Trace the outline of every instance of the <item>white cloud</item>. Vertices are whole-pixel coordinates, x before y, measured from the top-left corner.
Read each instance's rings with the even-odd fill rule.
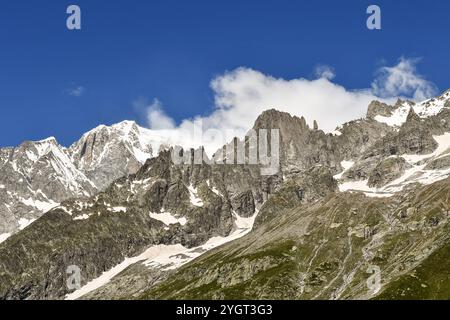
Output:
[[[350,90],[330,80],[335,76],[332,68],[325,66],[316,67],[316,74],[319,78],[312,81],[304,78],[290,79],[276,78],[248,68],[239,68],[219,76],[211,81],[211,85],[215,98],[215,110],[209,115],[204,117],[198,116],[191,119],[185,119],[177,127],[174,121],[163,112],[161,104],[157,99],[147,110],[147,116],[150,128],[161,131],[166,135],[171,137],[170,141],[186,147],[196,147],[203,144],[209,155],[235,136],[243,137],[252,126],[257,117],[265,110],[273,108],[298,116],[304,116],[310,125],[317,119],[320,128],[327,132],[331,132],[338,126],[348,121],[364,117],[369,103],[376,99],[391,102],[399,96],[415,99],[424,99],[434,94],[434,85],[421,77],[417,72],[415,66],[416,61],[402,58],[396,67],[383,67],[379,72],[371,87],[355,90]],[[207,137],[198,136],[198,132],[194,133],[196,125],[202,127],[203,131],[209,130]]]
[[[317,78],[324,78],[330,80],[334,79],[336,75],[335,76],[335,72],[333,68],[327,65],[318,65],[315,70],[315,74]]]
[[[76,86],[72,88],[66,90],[68,94],[75,97],[79,97],[83,95],[86,89],[82,86]]]
[[[147,119],[149,127],[156,130],[165,129],[175,129],[175,121],[165,114],[165,112],[163,111],[161,102],[157,99],[154,99],[153,103],[148,107],[147,114]]]
[[[378,76],[372,84],[373,93],[378,96],[383,97],[402,96],[409,97],[416,101],[424,100],[437,94],[437,87],[431,82],[426,80],[417,72],[416,65],[420,59],[407,59],[402,57],[397,65],[393,67],[383,67],[378,72]]]

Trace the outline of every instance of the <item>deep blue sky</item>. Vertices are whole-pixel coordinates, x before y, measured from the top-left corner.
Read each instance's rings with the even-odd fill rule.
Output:
[[[365,88],[369,86],[375,70],[382,64],[394,65],[400,56],[424,58],[418,66],[421,73],[443,90],[449,88],[450,61],[449,56],[450,2],[446,0],[351,1],[249,0],[163,0],[159,1],[53,0],[28,1],[20,0],[11,1],[1,0],[0,13],[0,104],[1,111],[0,146],[16,145],[25,140],[36,140],[55,135],[61,144],[68,145],[77,139],[81,134],[101,123],[110,124],[126,119],[142,121],[132,102],[141,97],[161,99],[167,113],[178,120],[198,114],[208,114],[213,106],[213,96],[208,84],[213,77],[240,66],[249,67],[282,78],[312,77],[316,64],[326,64],[334,67],[337,75],[334,81],[348,88]],[[82,31],[68,31],[66,27],[66,9],[69,4],[78,4],[82,11]],[[382,31],[369,31],[366,27],[366,9],[369,4],[378,4],[382,10]],[[81,85],[87,89],[80,97],[70,96],[67,89]]]

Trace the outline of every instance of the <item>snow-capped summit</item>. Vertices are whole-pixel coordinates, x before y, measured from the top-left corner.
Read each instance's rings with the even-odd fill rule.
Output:
[[[27,141],[16,147],[10,148],[0,148],[0,234],[12,234],[20,227],[19,220],[24,218],[31,220],[39,217],[50,208],[67,199],[74,197],[90,196],[103,189],[116,179],[122,176],[135,173],[148,159],[157,155],[161,147],[166,145],[168,134],[143,128],[132,121],[124,121],[110,126],[100,125],[86,133],[76,142],[68,148],[61,146],[54,137],[36,141]]]
[[[0,192],[0,234],[13,232],[19,228],[23,219],[31,220],[35,219],[62,201],[70,197],[91,195],[96,189],[89,179],[80,171],[73,164],[65,148],[59,145],[54,137],[38,141],[27,141],[15,148],[6,148],[0,149],[0,183],[1,187]]]
[[[109,126],[101,125],[84,134],[81,139],[72,145],[68,150],[74,164],[88,176],[99,189],[103,189],[112,181],[124,175],[134,173],[144,164],[146,160],[157,155],[160,146],[163,142],[164,137],[159,136],[155,133],[148,129],[142,128],[132,121],[125,121]]]
[[[419,103],[415,103],[410,101],[405,101],[399,100],[389,111],[391,115],[381,114],[377,115],[373,118],[380,122],[385,123],[391,126],[399,127],[405,123],[411,108],[414,110],[417,115],[421,118],[426,118],[437,115],[440,112],[445,108],[449,108],[450,94],[450,89],[438,97],[429,99]]]
[[[442,110],[445,108],[449,108],[450,107],[447,103],[450,99],[450,89],[449,89],[440,96],[436,98],[429,99],[413,106],[413,107],[415,111],[419,116],[423,118],[433,116],[437,114]]]

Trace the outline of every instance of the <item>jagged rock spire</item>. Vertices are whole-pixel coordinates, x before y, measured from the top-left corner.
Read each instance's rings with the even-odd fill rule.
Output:
[[[313,128],[314,130],[318,130],[319,129],[318,124],[316,120],[314,120],[313,123]]]

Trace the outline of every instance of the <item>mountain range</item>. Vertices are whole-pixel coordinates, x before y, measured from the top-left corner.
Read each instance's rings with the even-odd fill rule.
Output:
[[[265,111],[256,119],[252,129],[278,129],[280,133],[280,170],[272,176],[262,175],[258,165],[228,163],[176,164],[171,157],[175,147],[162,135],[129,121],[110,126],[100,126],[88,132],[67,149],[53,138],[0,149],[0,299],[355,299],[450,298],[449,234],[450,201],[450,90],[438,97],[418,103],[399,99],[393,106],[375,100],[368,106],[366,117],[343,124],[330,134],[320,130],[316,121],[311,128],[305,119],[272,109]],[[80,287],[68,288],[69,266],[76,266],[80,271]],[[195,157],[193,148],[182,152]],[[249,139],[243,139],[248,153]]]

